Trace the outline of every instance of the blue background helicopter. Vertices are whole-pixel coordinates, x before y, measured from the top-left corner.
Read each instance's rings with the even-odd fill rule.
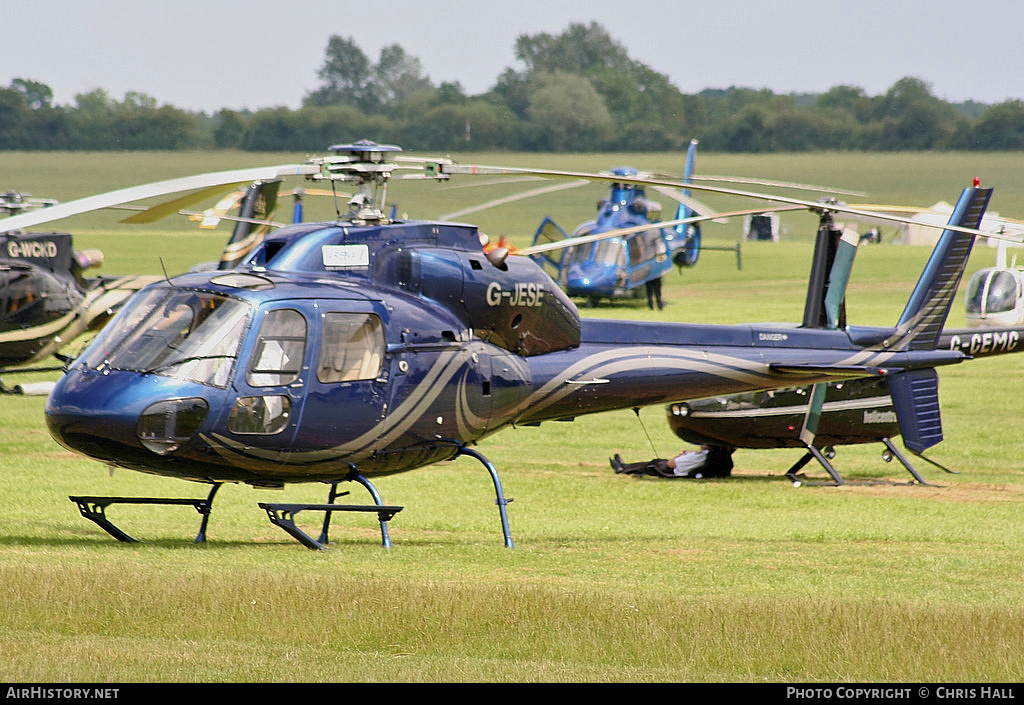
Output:
[[[385,545],[389,545],[386,523],[401,507],[385,506],[369,479],[464,456],[476,458],[492,475],[506,546],[511,546],[504,495],[496,468],[471,445],[497,430],[605,411],[841,379],[887,375],[906,438],[925,446],[935,441],[924,421],[937,388],[934,367],[963,361],[962,352],[936,350],[934,343],[950,303],[942,294],[960,276],[991,190],[967,189],[897,327],[854,330],[833,325],[810,329],[770,325],[720,326],[581,319],[570,299],[530,258],[497,249],[484,253],[482,234],[472,225],[393,219],[385,215],[387,182],[409,169],[411,178],[447,179],[458,173],[523,173],[530,170],[454,164],[446,160],[402,160],[394,147],[365,142],[333,148],[334,155],[245,174],[268,179],[291,173],[315,180],[350,181],[358,185],[347,212],[334,222],[293,224],[271,233],[234,269],[190,273],[150,286],[131,300],[59,380],[45,407],[51,435],[64,446],[110,465],[191,480],[212,486],[206,499],[74,497],[82,514],[121,540],[132,540],[106,519],[106,507],[121,502],[193,504],[203,514],[202,541],[215,491],[225,483],[242,482],[261,488],[308,481],[332,486],[324,505],[261,504],[271,520],[309,548],[325,548],[329,517],[336,511],[377,512]],[[834,318],[835,296],[845,288],[841,267],[834,267],[816,302],[815,316]],[[127,195],[148,194],[235,180],[235,172],[129,190]],[[347,480],[364,485],[375,501],[369,505],[336,505],[336,487]],[[316,540],[297,527],[294,514],[307,509],[325,512],[322,536]],[[703,186],[718,193],[778,200],[827,213],[819,204]],[[68,206],[66,212],[128,198],[123,191]],[[533,171],[540,176],[578,178],[578,173]],[[624,177],[597,174],[588,176],[600,182]],[[645,182],[680,188],[679,182]]]
[[[694,199],[691,190],[696,180],[740,183],[847,194],[854,193],[827,187],[750,178],[694,175],[698,140],[690,140],[682,181],[676,188],[650,181],[650,177],[629,166],[618,167],[605,174],[609,182],[609,195],[598,203],[596,218],[578,225],[571,236],[550,217],[545,218],[534,234],[530,256],[572,297],[585,299],[588,305],[596,306],[603,300],[646,297],[649,308],[662,308],[661,280],[674,266],[680,270],[696,266],[702,251],[734,251],[738,270],[742,268],[741,247],[710,246],[703,244],[702,223],[708,221],[723,224],[733,215],[778,218],[778,211],[793,210],[793,206],[778,206],[759,211],[744,210],[733,213],[719,213]],[[661,204],[647,198],[647,186],[678,202],[674,219],[662,220]]]
[[[661,308],[660,279],[674,267],[691,267],[697,264],[701,248],[701,222],[691,222],[668,227],[655,226],[661,218],[661,205],[647,198],[644,185],[637,182],[638,170],[631,167],[616,167],[609,174],[624,180],[611,182],[609,196],[599,202],[596,219],[580,224],[573,232],[571,238],[598,236],[609,231],[651,225],[650,229],[639,229],[623,236],[588,240],[584,243],[563,248],[555,254],[545,252],[531,256],[572,296],[584,298],[591,305],[597,305],[601,300],[638,295],[648,287],[648,306]],[[560,242],[570,238],[569,234],[550,217],[544,219],[533,237],[533,246]],[[710,215],[711,210],[692,200],[690,190],[685,187],[671,197],[679,199],[675,219],[688,219],[701,214]],[[684,185],[692,182],[698,141],[692,139],[688,149],[683,179]],[[736,247],[737,265],[741,265],[739,247]]]

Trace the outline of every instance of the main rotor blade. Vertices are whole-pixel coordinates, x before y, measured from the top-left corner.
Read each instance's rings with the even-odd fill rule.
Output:
[[[254,181],[275,179],[289,175],[309,175],[318,173],[318,167],[308,164],[294,164],[268,167],[260,167],[201,174],[131,187],[67,202],[41,210],[0,220],[0,233],[13,231],[97,210],[171,193],[218,187],[223,191],[246,185]]]
[[[694,181],[712,181],[726,183],[740,183],[773,187],[787,188],[845,195],[864,197],[868,195],[863,192],[851,191],[825,186],[768,180],[751,178],[707,175],[691,176]]]
[[[439,220],[448,221],[482,210],[545,194],[582,186],[588,184],[588,180],[580,180],[559,184],[551,185],[497,199],[465,209],[440,216]]]
[[[802,207],[792,206],[783,206],[769,209],[754,209],[715,214],[717,216],[695,216],[687,218],[662,221],[625,228],[615,229],[584,236],[566,238],[562,240],[517,250],[515,254],[524,255],[529,255],[556,250],[611,238],[619,237],[654,229],[670,228],[680,225],[706,221],[718,217],[730,217],[776,211],[802,210]]]
[[[919,220],[924,217],[932,218],[936,221],[931,227],[937,227],[939,222],[949,218],[952,211],[939,210],[934,207],[917,207],[876,204],[846,204],[853,208],[859,209],[872,214],[868,216],[858,216],[852,219],[868,222],[876,222],[883,219],[878,214],[906,214],[915,216],[919,219],[912,220],[913,225],[929,227],[929,223]],[[992,237],[1002,242],[1020,244],[1024,241],[1024,221],[993,215],[986,215],[979,227],[987,237]]]
[[[551,178],[563,178],[586,179],[598,182],[612,182],[695,190],[791,205],[819,213],[824,211],[877,218],[892,222],[944,230],[948,230],[997,239],[1010,239],[1005,236],[976,229],[944,224],[934,224],[891,215],[860,210],[841,204],[826,203],[781,196],[672,180],[648,179],[620,175],[496,166],[451,164],[443,167],[451,174],[529,174]]]
[[[178,213],[183,209],[198,202],[223,194],[225,189],[223,184],[206,188],[172,200],[163,202],[148,208],[144,208],[137,213],[121,220],[120,223],[150,223]],[[244,194],[244,190],[238,193]]]
[[[859,235],[850,229],[843,232],[836,244],[836,249],[829,275],[828,290],[824,301],[824,305],[828,327],[832,329],[838,329],[840,321],[840,310],[844,301],[853,263],[860,240]]]
[[[454,184],[450,184],[445,187],[446,191],[468,188],[474,188],[495,185],[503,185],[524,182],[534,182],[539,180],[543,180],[543,177],[533,176],[504,179],[483,180],[469,183]]]
[[[712,222],[724,224],[729,221],[725,218],[719,217],[711,208],[675,190],[661,186],[653,186],[654,190],[677,201],[695,212],[705,215],[711,216]]]
[[[192,211],[183,209],[171,214],[185,216],[197,221],[209,220],[214,221],[224,220],[232,222],[243,222],[255,225],[269,226],[276,228],[284,227],[286,224],[270,220],[251,218],[221,214],[214,215],[207,212]],[[148,209],[141,207],[127,205],[111,206],[112,209],[123,210],[144,211]],[[198,227],[202,229],[215,229],[216,223],[209,225],[200,224]],[[128,222],[126,219],[119,222]]]

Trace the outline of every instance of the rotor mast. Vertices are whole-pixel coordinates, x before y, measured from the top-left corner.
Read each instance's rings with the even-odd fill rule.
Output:
[[[451,177],[438,160],[424,160],[391,156],[402,151],[400,147],[393,145],[383,145],[367,140],[361,140],[354,143],[333,145],[329,149],[331,156],[310,158],[307,163],[317,166],[319,171],[307,176],[308,180],[323,181],[355,183],[356,193],[350,198],[347,217],[351,220],[382,223],[389,221],[385,217],[388,183],[391,178],[430,178],[438,180],[447,180]],[[395,177],[395,172],[401,169],[409,169],[420,173]],[[410,162],[416,166],[402,166]]]

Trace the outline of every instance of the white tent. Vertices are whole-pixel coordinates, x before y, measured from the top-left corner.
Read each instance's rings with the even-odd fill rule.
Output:
[[[926,227],[925,224],[940,226],[947,224],[954,207],[949,203],[942,201],[935,204],[928,209],[913,216],[912,220],[922,223],[922,225],[906,225],[900,242],[904,244],[925,245],[934,246],[941,234],[942,229],[934,227]],[[1001,219],[998,213],[991,211],[987,211],[982,220],[979,230],[1001,235],[1024,241],[1024,227],[1020,222]]]

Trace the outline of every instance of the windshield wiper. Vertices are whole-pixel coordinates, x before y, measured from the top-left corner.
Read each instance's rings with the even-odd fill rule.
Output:
[[[169,362],[159,366],[143,371],[143,374],[156,374],[167,370],[175,366],[195,361],[219,359],[235,359],[234,355],[223,354],[219,355],[203,355],[186,357]]]

